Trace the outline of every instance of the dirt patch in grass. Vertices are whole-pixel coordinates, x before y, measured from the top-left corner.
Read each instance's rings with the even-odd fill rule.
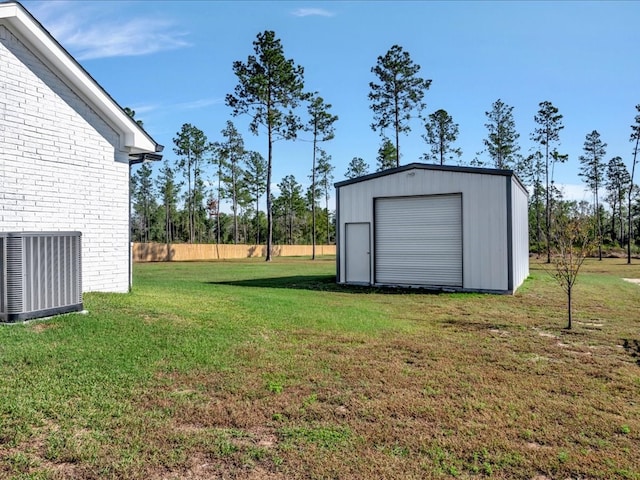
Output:
[[[46,321],[37,321],[29,324],[29,328],[34,332],[39,333],[41,333],[45,331],[53,329],[58,328],[58,324],[48,321],[44,320]]]
[[[361,343],[345,342],[344,336],[301,331],[279,346],[286,354],[289,371],[281,377],[282,388],[274,391],[268,383],[284,365],[258,363],[243,369],[240,383],[235,374],[178,376],[171,380],[165,395],[148,397],[145,410],[175,405],[172,428],[193,439],[214,436],[189,453],[189,457],[225,466],[229,478],[429,478],[456,476],[491,476],[501,478],[564,478],[573,476],[602,478],[614,464],[620,471],[633,472],[633,444],[637,435],[620,434],[616,426],[632,423],[635,430],[640,426],[631,415],[636,412],[634,387],[626,382],[629,366],[617,350],[582,344],[581,339],[558,346],[557,335],[541,336],[537,329],[509,331],[509,340],[494,336],[490,328],[474,329],[473,343],[450,334],[451,321],[425,335],[398,334]],[[174,391],[200,391],[201,399],[174,405]],[[464,331],[470,326],[463,321],[458,327]],[[530,361],[534,355],[540,357],[533,366]]]

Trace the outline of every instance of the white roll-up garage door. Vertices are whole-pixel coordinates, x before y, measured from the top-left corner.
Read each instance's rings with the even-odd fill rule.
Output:
[[[375,282],[382,284],[438,286],[449,286],[462,287],[462,219],[461,194],[411,197],[381,198],[375,200]]]

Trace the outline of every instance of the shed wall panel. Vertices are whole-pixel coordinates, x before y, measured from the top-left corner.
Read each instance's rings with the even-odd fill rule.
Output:
[[[512,205],[512,246],[513,290],[515,291],[524,281],[529,275],[529,235],[528,212],[528,196],[526,192],[515,179],[512,179],[511,199]]]

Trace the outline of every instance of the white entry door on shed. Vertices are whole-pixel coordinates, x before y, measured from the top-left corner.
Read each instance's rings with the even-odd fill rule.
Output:
[[[440,286],[462,287],[462,203],[460,194],[406,197],[375,198],[375,282],[380,284]]]
[[[347,283],[356,283],[371,284],[370,249],[370,223],[345,223],[346,235],[346,279]]]

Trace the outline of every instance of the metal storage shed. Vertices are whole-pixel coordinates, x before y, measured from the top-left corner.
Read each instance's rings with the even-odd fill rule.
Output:
[[[337,282],[344,284],[421,287],[457,291],[475,291],[495,293],[513,293],[529,275],[528,225],[528,191],[512,171],[469,167],[443,166],[414,163],[408,165],[336,183],[337,243]]]

